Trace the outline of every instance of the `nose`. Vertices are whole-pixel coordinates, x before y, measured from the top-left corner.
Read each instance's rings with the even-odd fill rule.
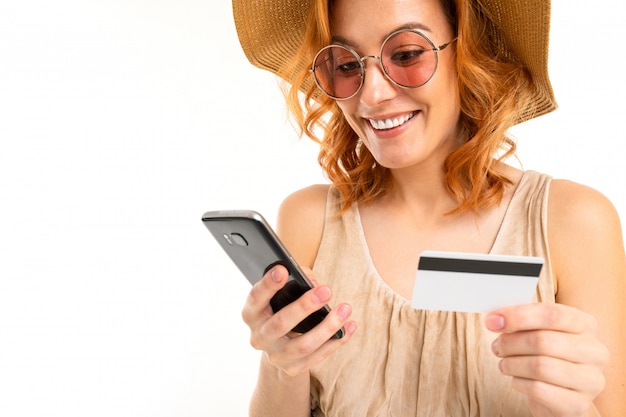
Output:
[[[384,73],[382,68],[382,64],[377,56],[366,56],[361,59],[365,68],[363,84],[360,92],[359,99],[362,103],[369,106],[373,106],[396,96],[397,92],[396,86],[390,81]],[[375,61],[369,63],[369,67],[367,61]]]

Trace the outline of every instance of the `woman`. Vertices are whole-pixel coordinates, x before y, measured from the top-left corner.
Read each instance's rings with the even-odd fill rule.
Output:
[[[274,267],[251,291],[242,316],[251,329],[251,345],[264,353],[250,412],[251,416],[626,416],[626,338],[620,326],[626,316],[626,262],[618,215],[605,197],[587,187],[534,172],[523,172],[501,162],[516,151],[514,143],[505,137],[508,127],[556,108],[546,69],[549,14],[549,1],[510,2],[491,0],[369,0],[233,1],[233,9],[242,47],[253,64],[276,73],[293,85],[287,99],[296,121],[307,135],[321,142],[320,161],[333,185],[317,185],[294,193],[282,202],[277,231],[299,263],[310,268],[320,284],[293,304],[272,315],[268,300],[286,283],[286,270]],[[427,250],[542,256],[545,260],[534,303],[505,308],[486,315],[454,312],[414,310],[409,303],[420,252]],[[327,302],[334,308],[329,316],[312,331],[298,336],[289,330]],[[329,338],[343,326],[347,335],[339,340]]]

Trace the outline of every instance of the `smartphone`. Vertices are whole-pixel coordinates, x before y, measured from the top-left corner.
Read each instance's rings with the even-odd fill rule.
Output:
[[[253,285],[260,280],[267,271],[279,264],[284,266],[289,274],[288,281],[283,288],[276,293],[270,302],[272,310],[276,312],[296,300],[302,295],[313,287],[313,285],[289,253],[269,224],[258,212],[251,210],[225,210],[206,212],[202,217],[202,221],[222,248],[242,273],[247,280]],[[292,329],[296,333],[304,333],[312,329],[324,319],[330,311],[330,307],[326,305],[310,315]],[[345,336],[345,331],[342,327],[333,337],[337,339]]]

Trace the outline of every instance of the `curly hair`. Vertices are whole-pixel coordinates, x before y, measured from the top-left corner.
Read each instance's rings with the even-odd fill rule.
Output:
[[[512,182],[496,170],[496,162],[515,154],[516,145],[507,135],[507,130],[519,121],[521,111],[530,100],[534,91],[530,74],[511,54],[498,53],[493,36],[493,20],[485,13],[480,0],[440,0],[441,6],[457,36],[455,47],[461,111],[460,118],[460,144],[447,158],[444,164],[445,185],[459,205],[452,213],[468,211],[477,212],[500,203],[506,186]],[[318,161],[329,179],[339,191],[342,210],[346,209],[354,202],[368,204],[389,193],[392,187],[390,170],[378,164],[349,125],[335,101],[318,91],[307,68],[297,68],[294,62],[311,62],[316,52],[331,42],[330,17],[332,10],[332,0],[314,0],[307,16],[307,30],[301,47],[290,69],[294,81],[285,93],[288,108],[300,132],[320,144]]]

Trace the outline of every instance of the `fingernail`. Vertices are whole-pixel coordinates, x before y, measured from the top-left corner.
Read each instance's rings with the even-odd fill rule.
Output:
[[[491,346],[491,348],[493,353],[497,356],[499,356],[499,339],[495,339]]]
[[[323,287],[323,286],[315,289],[313,295],[314,300],[319,303],[323,303],[327,302],[330,298],[331,296],[331,292],[329,288],[327,287]]]
[[[279,283],[281,282],[281,278],[278,272],[278,270],[279,269],[275,268],[271,271],[271,278],[275,283]]]
[[[337,313],[339,318],[343,321],[347,320],[348,318],[351,314],[351,308],[349,305],[343,304],[338,307]]]
[[[498,331],[504,329],[505,324],[505,320],[503,316],[495,314],[493,314],[486,317],[486,325],[489,330],[494,331]]]
[[[353,333],[357,330],[357,326],[356,323],[352,322],[348,323],[345,328],[347,334],[350,335],[355,334]]]

